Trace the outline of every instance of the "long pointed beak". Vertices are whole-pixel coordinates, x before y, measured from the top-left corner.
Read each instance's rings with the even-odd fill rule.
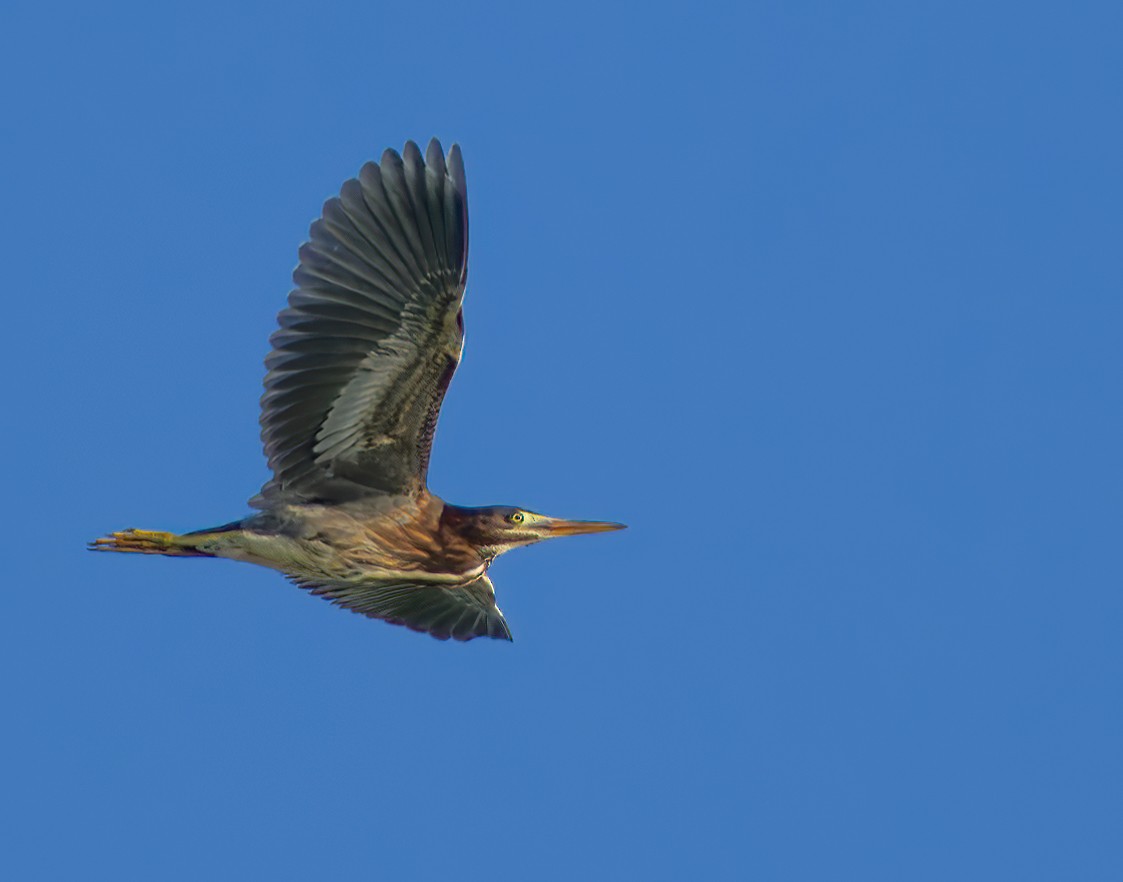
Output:
[[[546,534],[549,538],[574,535],[607,532],[625,529],[627,525],[611,522],[584,521],[544,518],[541,525],[546,529]]]

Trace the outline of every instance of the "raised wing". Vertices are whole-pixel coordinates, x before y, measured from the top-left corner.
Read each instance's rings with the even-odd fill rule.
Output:
[[[250,503],[260,508],[277,501],[327,500],[342,501],[373,493],[417,493],[425,484],[431,446],[441,402],[460,358],[463,341],[462,303],[467,267],[468,228],[466,186],[460,149],[454,144],[446,158],[438,141],[432,140],[423,159],[417,145],[408,141],[401,155],[387,149],[379,164],[369,163],[324,206],[322,217],[311,225],[310,241],[301,247],[288,308],[279,314],[280,329],[272,335],[261,413],[262,438],[273,477]]]
[[[437,639],[465,641],[484,636],[511,641],[512,637],[503,614],[496,605],[493,585],[485,574],[469,583],[461,585],[438,585],[424,581],[392,583],[378,582],[353,582],[309,583],[298,579],[294,581],[314,594],[355,612],[429,634]]]

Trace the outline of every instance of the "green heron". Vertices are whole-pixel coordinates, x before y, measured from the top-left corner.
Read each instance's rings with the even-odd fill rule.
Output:
[[[325,206],[301,249],[292,292],[271,340],[260,419],[264,448],[273,476],[249,503],[258,512],[225,526],[182,534],[129,529],[93,541],[92,550],[238,559],[278,570],[300,586],[345,608],[444,639],[468,640],[480,636],[511,640],[508,624],[497,605],[487,568],[499,554],[546,539],[621,529],[623,524],[557,519],[512,506],[460,507],[445,503],[426,489],[430,452],[440,407],[462,353],[468,238],[466,182],[459,146],[446,153],[434,138],[423,157],[417,145],[409,141],[401,154],[387,149],[379,163],[368,163]]]

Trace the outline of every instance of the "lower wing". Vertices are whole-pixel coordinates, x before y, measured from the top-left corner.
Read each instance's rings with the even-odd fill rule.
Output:
[[[317,582],[294,579],[301,587],[338,605],[367,616],[429,634],[440,640],[454,639],[464,641],[483,636],[511,641],[512,637],[504,616],[496,604],[493,584],[485,574],[470,582],[461,584],[436,584],[422,580],[386,582],[371,581],[351,582]]]

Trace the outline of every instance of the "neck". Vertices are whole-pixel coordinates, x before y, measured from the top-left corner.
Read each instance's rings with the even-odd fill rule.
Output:
[[[489,562],[497,555],[489,546],[489,541],[483,530],[484,522],[483,513],[486,509],[456,506],[445,502],[440,520],[441,528],[452,533],[460,540],[472,546],[481,558]]]

